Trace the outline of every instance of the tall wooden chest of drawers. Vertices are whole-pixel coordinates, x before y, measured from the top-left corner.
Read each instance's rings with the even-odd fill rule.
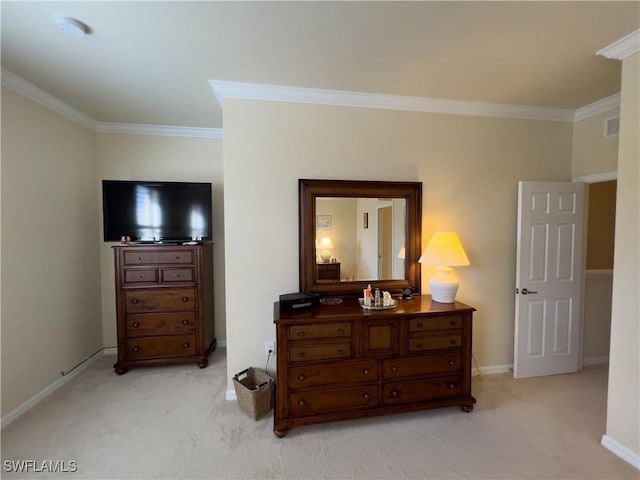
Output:
[[[132,367],[194,362],[201,368],[208,366],[208,355],[216,346],[214,330],[213,297],[213,244],[202,245],[114,246],[117,325],[117,338],[118,360],[114,367],[116,373],[125,374]]]
[[[476,401],[471,392],[472,307],[460,303],[444,304],[434,302],[426,295],[409,300],[398,300],[398,307],[392,310],[373,311],[362,309],[356,298],[345,298],[340,305],[322,305],[306,311],[280,312],[278,302],[274,307],[277,341],[277,371],[274,433],[281,438],[294,426],[338,420],[391,414],[458,405],[463,411],[470,412]]]

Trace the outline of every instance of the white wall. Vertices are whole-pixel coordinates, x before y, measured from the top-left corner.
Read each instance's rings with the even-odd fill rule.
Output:
[[[222,182],[222,140],[217,139],[118,134],[97,134],[96,146],[97,172],[94,185],[97,202],[96,213],[96,229],[100,232],[96,237],[99,245],[100,257],[103,347],[115,347],[117,343],[115,301],[114,269],[113,254],[111,248],[116,243],[103,241],[101,183],[102,179],[133,180],[151,180],[213,182],[214,285],[214,300],[215,332],[218,342],[226,340],[224,285],[224,225],[223,208],[224,196]]]
[[[572,165],[572,177],[579,177],[616,171],[618,158],[618,136],[604,137],[604,123],[607,118],[619,115],[619,108],[614,108],[574,123],[573,134]]]
[[[634,458],[636,467],[640,466],[640,278],[640,217],[638,213],[640,205],[640,143],[639,139],[640,125],[640,53],[636,53],[623,60],[621,98],[621,126],[619,142],[616,218],[611,336],[606,435],[603,439],[613,441]]]
[[[95,185],[95,133],[3,87],[2,92],[2,251],[1,255],[2,271],[2,418],[60,378],[62,371],[67,372],[102,347],[101,337],[99,268],[98,229],[96,218],[98,207]]]
[[[457,298],[477,308],[474,325],[474,354],[480,366],[507,365],[513,363],[513,339],[517,182],[521,180],[568,181],[571,177],[572,124],[566,123],[450,115],[225,99],[224,112],[225,137],[224,152],[225,217],[228,377],[249,366],[264,366],[263,341],[274,339],[273,304],[281,293],[298,291],[298,213],[297,178],[423,181],[423,245],[435,230],[458,231],[472,265],[457,270],[462,282]],[[424,267],[422,291],[428,292],[427,279],[432,271]]]

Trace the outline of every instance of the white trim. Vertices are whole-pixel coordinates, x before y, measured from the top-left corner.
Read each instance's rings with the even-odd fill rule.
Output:
[[[1,71],[2,81],[2,85],[11,90],[33,101],[38,104],[47,108],[62,116],[91,130],[95,130],[96,126],[96,121],[90,117],[68,105],[59,99],[51,95],[6,69],[2,67]]]
[[[102,357],[103,349],[100,349],[73,370],[52,383],[32,397],[17,407],[12,411],[2,418],[0,428],[3,429],[45,399],[77,376],[85,370],[98,359]]]
[[[103,350],[103,354],[106,355],[117,355],[117,347],[104,347]]]
[[[104,122],[97,122],[95,130],[97,133],[120,134],[147,135],[204,138],[219,139],[223,138],[223,130],[218,128],[189,127],[139,124],[116,123]]]
[[[619,109],[621,96],[619,92],[615,94],[592,103],[579,108],[575,111],[574,122],[577,122],[613,109]]]
[[[632,451],[615,440],[611,437],[605,434],[601,439],[601,445],[616,455],[630,464],[637,469],[640,470],[640,455],[637,453]]]
[[[506,373],[513,373],[513,364],[507,364],[505,365],[499,365],[489,366],[477,367],[483,375],[501,374]],[[471,369],[474,370],[476,369]]]
[[[215,348],[226,348],[226,340],[221,340],[217,341],[217,347]]]
[[[595,278],[612,277],[613,275],[613,269],[589,269],[585,271],[585,278]]]
[[[587,357],[583,358],[583,364],[582,362],[583,367],[593,366],[607,364],[609,363],[609,356],[602,356],[598,357]]]
[[[471,101],[452,100],[435,98],[389,95],[273,85],[210,80],[209,83],[222,107],[226,98],[314,104],[338,106],[371,108],[477,116],[541,120],[565,122],[573,123],[576,110],[567,108],[541,107],[521,105],[499,104]]]
[[[583,176],[575,177],[571,178],[573,182],[596,183],[608,181],[617,180],[617,171],[606,172],[602,173]]]
[[[236,390],[227,390],[225,394],[225,399],[228,401],[236,401],[237,399],[237,395],[235,391]]]
[[[604,56],[610,59],[622,60],[631,55],[639,51],[640,51],[640,28],[596,52],[596,55]]]

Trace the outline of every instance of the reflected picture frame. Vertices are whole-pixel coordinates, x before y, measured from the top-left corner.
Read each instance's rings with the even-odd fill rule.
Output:
[[[316,226],[317,230],[331,230],[332,223],[331,216],[332,215],[317,215],[317,217]]]

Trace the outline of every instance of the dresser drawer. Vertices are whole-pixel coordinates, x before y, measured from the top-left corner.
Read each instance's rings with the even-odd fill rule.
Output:
[[[352,357],[352,344],[345,342],[343,343],[335,343],[304,345],[294,345],[289,347],[289,361],[294,362],[302,362],[318,360],[333,359],[347,359]]]
[[[413,377],[425,375],[461,373],[462,357],[461,353],[452,353],[448,354],[433,355],[418,357],[402,358],[386,360],[383,363],[383,378],[388,379],[403,377]]]
[[[342,322],[340,323],[331,323],[315,324],[291,326],[288,331],[288,338],[291,340],[317,339],[322,338],[330,338],[351,337],[351,322]]]
[[[324,385],[334,385],[378,381],[379,377],[378,361],[368,361],[366,362],[333,364],[317,366],[302,366],[289,368],[288,373],[288,379],[289,387],[294,389]]]
[[[124,269],[124,284],[153,283],[158,283],[158,269]]]
[[[378,405],[378,388],[376,383],[371,385],[322,390],[314,390],[289,394],[289,410],[292,415],[309,415],[327,411],[370,407]]]
[[[458,315],[443,315],[441,316],[432,316],[414,317],[409,320],[409,332],[432,331],[436,330],[459,329],[462,327],[462,316]]]
[[[462,391],[462,376],[447,376],[433,379],[390,383],[383,386],[383,402],[386,404],[402,403],[440,398],[453,397],[460,395]]]
[[[142,250],[137,250],[135,251],[125,251],[123,257],[124,265],[140,265],[163,264],[194,264],[194,250],[176,250],[164,251]]]
[[[410,336],[408,348],[409,352],[413,352],[437,350],[455,348],[459,348],[462,344],[462,339],[461,334],[449,334],[445,335]]]
[[[126,337],[135,337],[159,334],[180,334],[189,333],[195,331],[196,321],[195,312],[182,312],[178,313],[151,313],[127,315],[126,320]]]
[[[161,282],[166,284],[167,283],[182,283],[186,282],[193,283],[195,278],[195,273],[194,268],[162,268],[160,272]]]
[[[195,335],[180,335],[176,336],[169,336],[147,337],[128,339],[125,342],[126,346],[127,358],[132,360],[194,355],[196,352],[196,344]]]
[[[191,311],[196,309],[196,288],[184,288],[180,289],[174,288],[157,288],[146,290],[129,290],[124,293],[126,313],[133,313],[167,311]]]

